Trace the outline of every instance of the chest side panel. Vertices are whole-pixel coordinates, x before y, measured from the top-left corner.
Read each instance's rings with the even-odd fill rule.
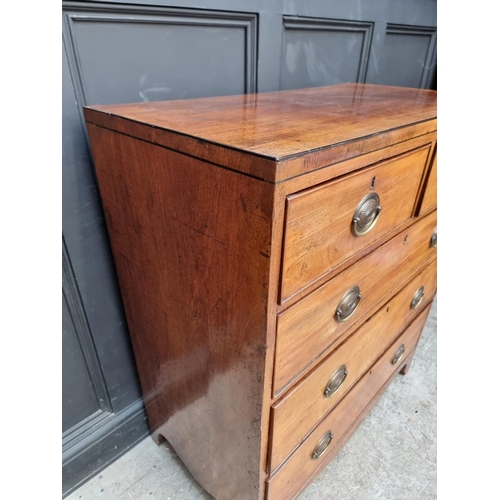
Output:
[[[107,223],[150,425],[156,440],[166,438],[198,481],[217,499],[258,499],[263,479],[260,474],[261,420],[267,333],[267,305],[273,188],[270,184],[208,164],[181,154],[88,124]]]

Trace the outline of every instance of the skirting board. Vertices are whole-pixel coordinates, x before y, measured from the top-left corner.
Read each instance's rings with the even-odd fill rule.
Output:
[[[116,460],[148,435],[149,430],[142,400],[139,400],[108,420],[94,432],[63,454],[62,488],[64,498]]]

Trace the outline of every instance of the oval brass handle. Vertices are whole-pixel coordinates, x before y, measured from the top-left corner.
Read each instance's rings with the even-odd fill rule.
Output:
[[[362,297],[359,286],[356,285],[349,289],[343,296],[340,300],[336,309],[335,316],[338,321],[341,322],[347,321],[356,311],[360,303]]]
[[[415,293],[413,298],[411,302],[410,308],[413,310],[417,308],[422,302],[424,295],[425,295],[424,286],[421,286]]]
[[[315,460],[319,458],[324,454],[331,442],[333,438],[333,435],[331,431],[328,431],[320,440],[314,449],[311,456],[312,459]]]
[[[436,227],[431,237],[429,245],[432,248],[436,248],[437,246],[437,227]]]
[[[324,393],[325,398],[329,398],[338,391],[344,382],[348,374],[348,372],[345,364],[343,364],[335,371],[329,380],[325,388]]]
[[[392,360],[392,364],[394,365],[400,361],[405,351],[405,346],[403,343],[396,352]]]
[[[380,205],[380,198],[378,194],[373,192],[363,198],[358,205],[354,213],[351,226],[352,233],[356,236],[361,236],[367,234],[375,225],[379,218],[380,213],[382,209]]]

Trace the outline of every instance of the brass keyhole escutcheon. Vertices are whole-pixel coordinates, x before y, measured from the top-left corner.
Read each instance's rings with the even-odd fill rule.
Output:
[[[362,297],[359,286],[356,285],[349,289],[343,296],[339,302],[335,314],[335,316],[338,321],[341,322],[347,321],[355,312],[359,306]]]
[[[382,208],[380,205],[380,198],[378,194],[373,192],[363,198],[357,207],[354,213],[351,226],[352,233],[356,236],[361,236],[366,234],[373,229],[379,218]]]
[[[348,372],[345,364],[343,364],[335,371],[327,383],[323,394],[327,398],[329,398],[338,391],[343,384],[348,374]]]

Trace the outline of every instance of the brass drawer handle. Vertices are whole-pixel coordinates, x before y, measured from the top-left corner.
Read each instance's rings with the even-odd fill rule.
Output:
[[[432,248],[436,248],[437,246],[437,227],[436,227],[431,237],[429,246]]]
[[[358,205],[354,213],[351,227],[352,233],[356,236],[361,236],[367,234],[375,225],[379,218],[380,213],[382,209],[380,205],[380,198],[377,193],[373,192],[364,197]]]
[[[344,382],[348,374],[348,372],[345,364],[343,364],[335,371],[329,380],[325,388],[324,393],[325,398],[329,398],[338,391]]]
[[[417,308],[422,302],[424,295],[425,295],[424,286],[421,286],[415,293],[415,294],[411,302],[410,308],[413,310]]]
[[[320,440],[314,449],[311,456],[312,459],[315,460],[319,458],[324,454],[331,442],[333,438],[333,435],[331,431],[328,431]]]
[[[349,289],[343,296],[339,302],[336,310],[335,315],[336,319],[340,322],[346,321],[354,314],[358,307],[360,303],[362,297],[359,286],[356,285]]]
[[[392,360],[392,364],[394,365],[398,363],[402,357],[405,351],[405,346],[406,345],[402,344],[397,351],[394,356]]]

